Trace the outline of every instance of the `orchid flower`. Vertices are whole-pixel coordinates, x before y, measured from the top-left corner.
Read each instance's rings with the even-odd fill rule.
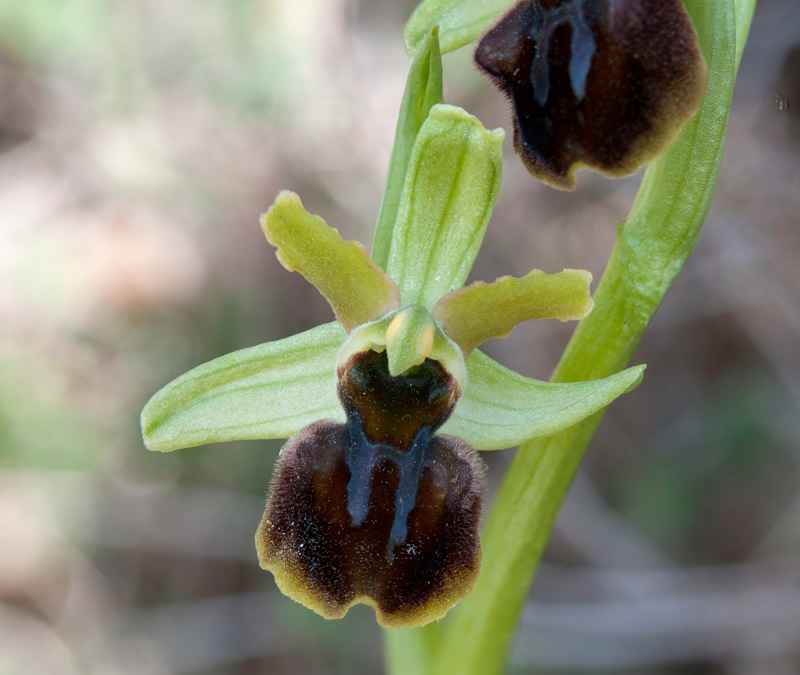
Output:
[[[284,190],[261,219],[261,225],[280,262],[312,283],[330,303],[336,320],[296,335],[225,355],[191,370],[156,393],[142,412],[142,428],[147,448],[164,452],[208,443],[248,439],[289,438],[278,458],[266,510],[256,535],[258,558],[285,594],[327,618],[341,618],[354,603],[373,605],[380,625],[393,628],[418,626],[440,618],[476,584],[480,561],[480,520],[485,490],[484,467],[474,451],[498,450],[561,431],[596,413],[641,381],[642,365],[591,382],[545,383],[509,371],[476,348],[487,339],[506,336],[518,323],[531,319],[578,320],[591,311],[590,273],[576,269],[550,274],[541,271],[463,286],[481,244],[500,186],[502,130],[489,131],[462,108],[441,104],[441,64],[434,30],[417,56],[408,82],[371,259],[361,244],[345,240],[319,217],[305,211],[298,196]]]

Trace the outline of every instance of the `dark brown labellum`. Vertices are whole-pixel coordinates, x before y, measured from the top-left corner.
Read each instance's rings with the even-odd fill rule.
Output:
[[[361,602],[374,606],[381,626],[412,627],[441,617],[476,581],[480,557],[479,526],[484,488],[484,471],[478,456],[458,438],[433,435],[452,411],[459,394],[455,382],[438,362],[428,360],[412,371],[396,378],[389,375],[386,354],[370,351],[354,355],[339,374],[339,393],[348,418],[345,424],[325,420],[309,426],[286,444],[279,459],[268,504],[256,538],[261,566],[272,571],[282,591],[328,618],[341,618],[352,605]]]
[[[584,165],[614,176],[628,175],[663,149],[697,108],[705,85],[706,69],[692,24],[680,0],[522,0],[481,39],[474,54],[477,64],[510,99],[514,110],[514,145],[532,175],[561,190],[574,188],[574,171]]]

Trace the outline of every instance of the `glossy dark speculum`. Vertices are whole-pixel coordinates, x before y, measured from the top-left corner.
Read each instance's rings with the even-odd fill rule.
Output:
[[[309,426],[286,444],[279,459],[267,507],[256,538],[260,563],[273,572],[282,591],[328,618],[341,617],[357,601],[374,605],[381,625],[392,627],[417,626],[439,617],[475,584],[480,558],[479,525],[484,487],[483,467],[473,450],[457,438],[434,435],[452,411],[459,394],[457,384],[439,363],[430,360],[400,377],[390,376],[385,352],[368,351],[354,355],[339,372],[339,393],[348,422],[322,421]]]
[[[696,110],[704,88],[706,70],[694,29],[680,0],[522,0],[480,40],[474,56],[478,65],[510,99],[514,113],[514,147],[532,174],[552,186],[568,190],[574,188],[574,171],[584,165],[614,176],[629,174],[664,148]]]

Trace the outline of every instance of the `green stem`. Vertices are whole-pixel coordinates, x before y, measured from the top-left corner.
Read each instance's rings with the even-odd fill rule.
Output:
[[[387,673],[394,675],[428,675],[436,653],[436,649],[440,638],[441,626],[435,623],[420,629],[383,630],[385,665]]]
[[[559,381],[578,381],[607,376],[625,367],[647,325],[695,245],[710,204],[718,174],[737,61],[736,19],[742,20],[738,42],[743,45],[752,12],[736,12],[731,0],[687,0],[710,69],[707,93],[700,111],[681,133],[669,151],[648,169],[628,220],[620,226],[616,245],[595,296],[595,310],[579,325],[552,379]],[[484,532],[484,560],[478,586],[459,606],[445,626],[431,673],[488,674],[501,672],[534,575],[559,510],[585,450],[603,416],[602,412],[557,435],[525,443],[518,451],[500,489]]]

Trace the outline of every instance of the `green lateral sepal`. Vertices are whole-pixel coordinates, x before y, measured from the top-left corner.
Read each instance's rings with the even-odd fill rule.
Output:
[[[285,339],[233,352],[196,367],[168,384],[152,397],[142,412],[141,423],[145,445],[151,450],[163,452],[215,442],[252,439],[287,438],[314,421],[321,419],[344,420],[344,414],[337,396],[335,368],[336,355],[346,336],[340,324],[332,322]]]
[[[635,388],[641,382],[645,365],[636,366],[602,379],[582,382],[564,383],[544,382],[525,377],[505,368],[479,351],[475,351],[467,361],[467,387],[450,418],[441,431],[460,437],[477,450],[493,450],[513,447],[529,439],[549,436],[572,426],[607,406],[619,396]]]

